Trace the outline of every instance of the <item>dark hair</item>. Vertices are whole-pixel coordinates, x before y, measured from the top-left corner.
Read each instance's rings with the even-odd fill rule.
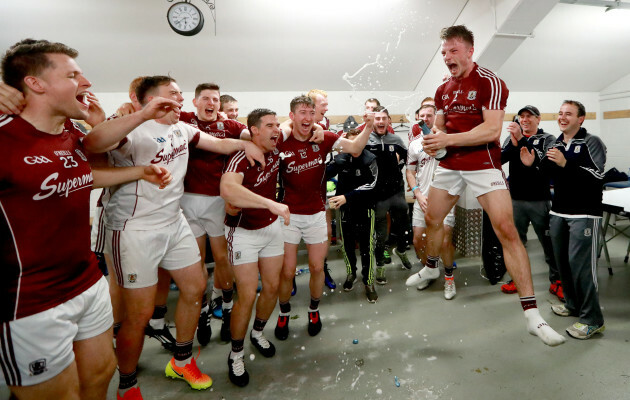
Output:
[[[443,41],[455,38],[458,38],[469,44],[474,48],[474,34],[464,25],[456,25],[448,27],[442,29],[440,33],[440,39]]]
[[[247,125],[250,130],[252,126],[260,127],[260,121],[264,116],[271,115],[276,115],[276,112],[269,109],[263,108],[258,108],[250,112],[247,117]]]
[[[360,134],[362,132],[354,127],[353,129],[351,129],[346,133],[346,137],[352,136],[356,136]]]
[[[25,89],[24,78],[28,76],[37,76],[41,74],[43,70],[53,66],[53,63],[47,55],[50,54],[63,54],[75,59],[78,55],[78,51],[69,47],[62,43],[52,42],[45,40],[25,39],[18,42],[9,48],[4,55],[1,62],[2,80],[7,84],[21,91]]]
[[[368,98],[364,103],[364,104],[370,102],[376,103],[377,106],[381,106],[381,104],[379,100],[375,98]]]
[[[298,106],[298,105],[302,104],[312,108],[316,107],[313,101],[310,97],[307,96],[302,94],[302,95],[296,97],[291,100],[290,105],[290,110],[291,112],[295,112]]]
[[[136,88],[135,91],[136,96],[140,104],[144,106],[147,103],[146,98],[150,94],[154,94],[156,88],[163,85],[167,85],[172,82],[176,82],[176,80],[169,76],[150,76],[144,77]]]
[[[197,86],[195,90],[195,98],[196,98],[200,95],[202,91],[207,90],[220,91],[220,87],[217,84],[213,83],[204,83],[197,85]]]
[[[585,107],[581,102],[574,100],[565,100],[564,99],[563,104],[568,104],[576,106],[578,110],[578,117],[582,117],[586,115]]]
[[[388,117],[390,117],[388,110],[384,107],[379,105],[380,106],[375,107],[373,111],[375,113],[379,112],[383,112],[387,114]]]
[[[228,94],[225,94],[220,96],[220,101],[222,106],[225,103],[231,102],[235,102],[237,101],[235,98]]]

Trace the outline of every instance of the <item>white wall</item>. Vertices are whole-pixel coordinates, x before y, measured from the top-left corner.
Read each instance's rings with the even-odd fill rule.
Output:
[[[619,119],[612,119],[602,120],[601,127],[601,136],[607,147],[607,162],[606,169],[614,167],[623,172],[629,173],[630,165],[630,118],[621,118]],[[606,111],[626,110],[630,109],[630,73],[628,75],[614,83],[600,92],[600,105],[602,113]]]

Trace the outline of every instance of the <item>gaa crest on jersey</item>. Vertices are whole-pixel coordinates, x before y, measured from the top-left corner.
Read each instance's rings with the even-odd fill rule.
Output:
[[[224,123],[222,122],[217,122],[217,129],[222,130],[226,129],[224,127]]]
[[[586,237],[590,237],[592,236],[592,232],[591,228],[585,228],[584,231],[584,236]]]
[[[580,153],[581,147],[581,145],[577,145],[576,147],[575,145],[574,153]]]
[[[319,150],[319,146],[317,144],[313,144],[312,147],[312,148],[314,152],[318,152]]]
[[[34,361],[29,364],[29,369],[31,373],[32,377],[33,376],[39,375],[47,371],[47,363],[46,359],[42,358]]]
[[[442,94],[442,100],[447,100],[449,99],[449,95],[448,94],[444,94],[443,96]]]
[[[82,160],[86,162],[87,160],[87,158],[79,149],[75,149],[75,151],[79,156]]]
[[[132,273],[128,274],[128,282],[131,283],[136,283],[137,279],[137,274],[135,273]]]
[[[175,129],[173,132],[174,135],[178,137],[181,137],[182,135],[181,131],[179,129]]]
[[[467,100],[474,100],[476,99],[477,91],[473,90],[472,90],[468,92]]]
[[[241,258],[241,251],[236,251],[234,255],[235,255],[235,259],[238,260]]]
[[[300,155],[300,157],[304,159],[307,158],[307,153],[306,149],[298,149],[298,151]]]
[[[23,159],[26,164],[30,165],[41,164],[52,163],[52,161],[46,157],[44,156],[27,156]]]
[[[361,176],[361,172],[358,168],[355,172],[355,174],[357,177]]]
[[[395,145],[389,145],[389,150],[390,152],[394,152],[395,151],[394,146]]]
[[[533,145],[538,145],[540,141],[541,140],[538,139],[534,140]]]

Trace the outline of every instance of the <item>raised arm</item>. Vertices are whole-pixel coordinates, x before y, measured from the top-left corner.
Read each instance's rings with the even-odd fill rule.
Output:
[[[127,134],[140,125],[148,120],[161,118],[174,109],[181,107],[181,104],[173,100],[160,97],[154,97],[141,111],[122,117],[103,122],[97,125],[83,140],[83,144],[88,151],[95,153],[101,153],[109,150],[117,145]]]
[[[252,166],[258,161],[264,169],[265,163],[265,158],[261,149],[250,141],[238,139],[219,139],[213,136],[200,131],[199,141],[197,147],[204,150],[227,155],[240,151],[244,151],[247,158]]]
[[[288,206],[277,202],[259,195],[242,186],[243,178],[241,174],[234,172],[227,172],[222,175],[220,186],[220,193],[222,198],[231,205],[240,208],[250,208],[267,209],[274,214],[283,217],[285,221],[285,225],[289,225],[289,220],[290,214]]]
[[[337,143],[338,143],[336,150],[340,152],[354,154],[358,154],[362,152],[368,141],[370,135],[373,130],[374,117],[374,113],[366,113],[364,116],[365,125],[362,131],[354,140],[350,140],[344,137],[340,138]]]

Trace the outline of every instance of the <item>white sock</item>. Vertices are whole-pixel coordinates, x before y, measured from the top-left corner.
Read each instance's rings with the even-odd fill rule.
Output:
[[[187,364],[191,362],[192,356],[185,360],[181,360],[181,361],[174,359],[174,362],[176,366],[181,368],[186,366]]]
[[[540,314],[538,308],[532,308],[525,311],[524,312],[527,322],[527,328],[529,333],[538,337],[546,344],[550,346],[556,346],[565,342],[566,338],[558,333],[546,323]]]
[[[435,279],[439,278],[440,274],[440,272],[439,268],[430,268],[426,266],[425,266],[419,273],[422,278],[427,279]]]
[[[156,330],[160,330],[164,328],[165,324],[165,319],[163,318],[159,318],[161,319],[150,319],[149,324],[152,328]]]
[[[222,297],[222,290],[218,288],[214,287],[213,286],[211,298],[213,300],[219,297]]]
[[[225,310],[231,310],[233,306],[233,300],[227,303],[225,301],[222,306],[222,309]]]
[[[207,303],[206,306],[202,307],[201,309],[201,313],[208,313],[209,309],[209,305]]]
[[[263,336],[263,331],[252,330],[251,333],[252,337],[257,338],[257,339]]]
[[[290,316],[290,312],[285,313],[281,312],[279,312],[279,316]]]
[[[308,308],[308,312],[310,313],[311,312],[315,312],[319,310],[318,308],[316,309],[311,309],[310,305]]]
[[[238,352],[231,351],[229,357],[233,360],[234,360],[240,357],[241,358],[245,357],[244,356],[244,350],[242,350]]]

